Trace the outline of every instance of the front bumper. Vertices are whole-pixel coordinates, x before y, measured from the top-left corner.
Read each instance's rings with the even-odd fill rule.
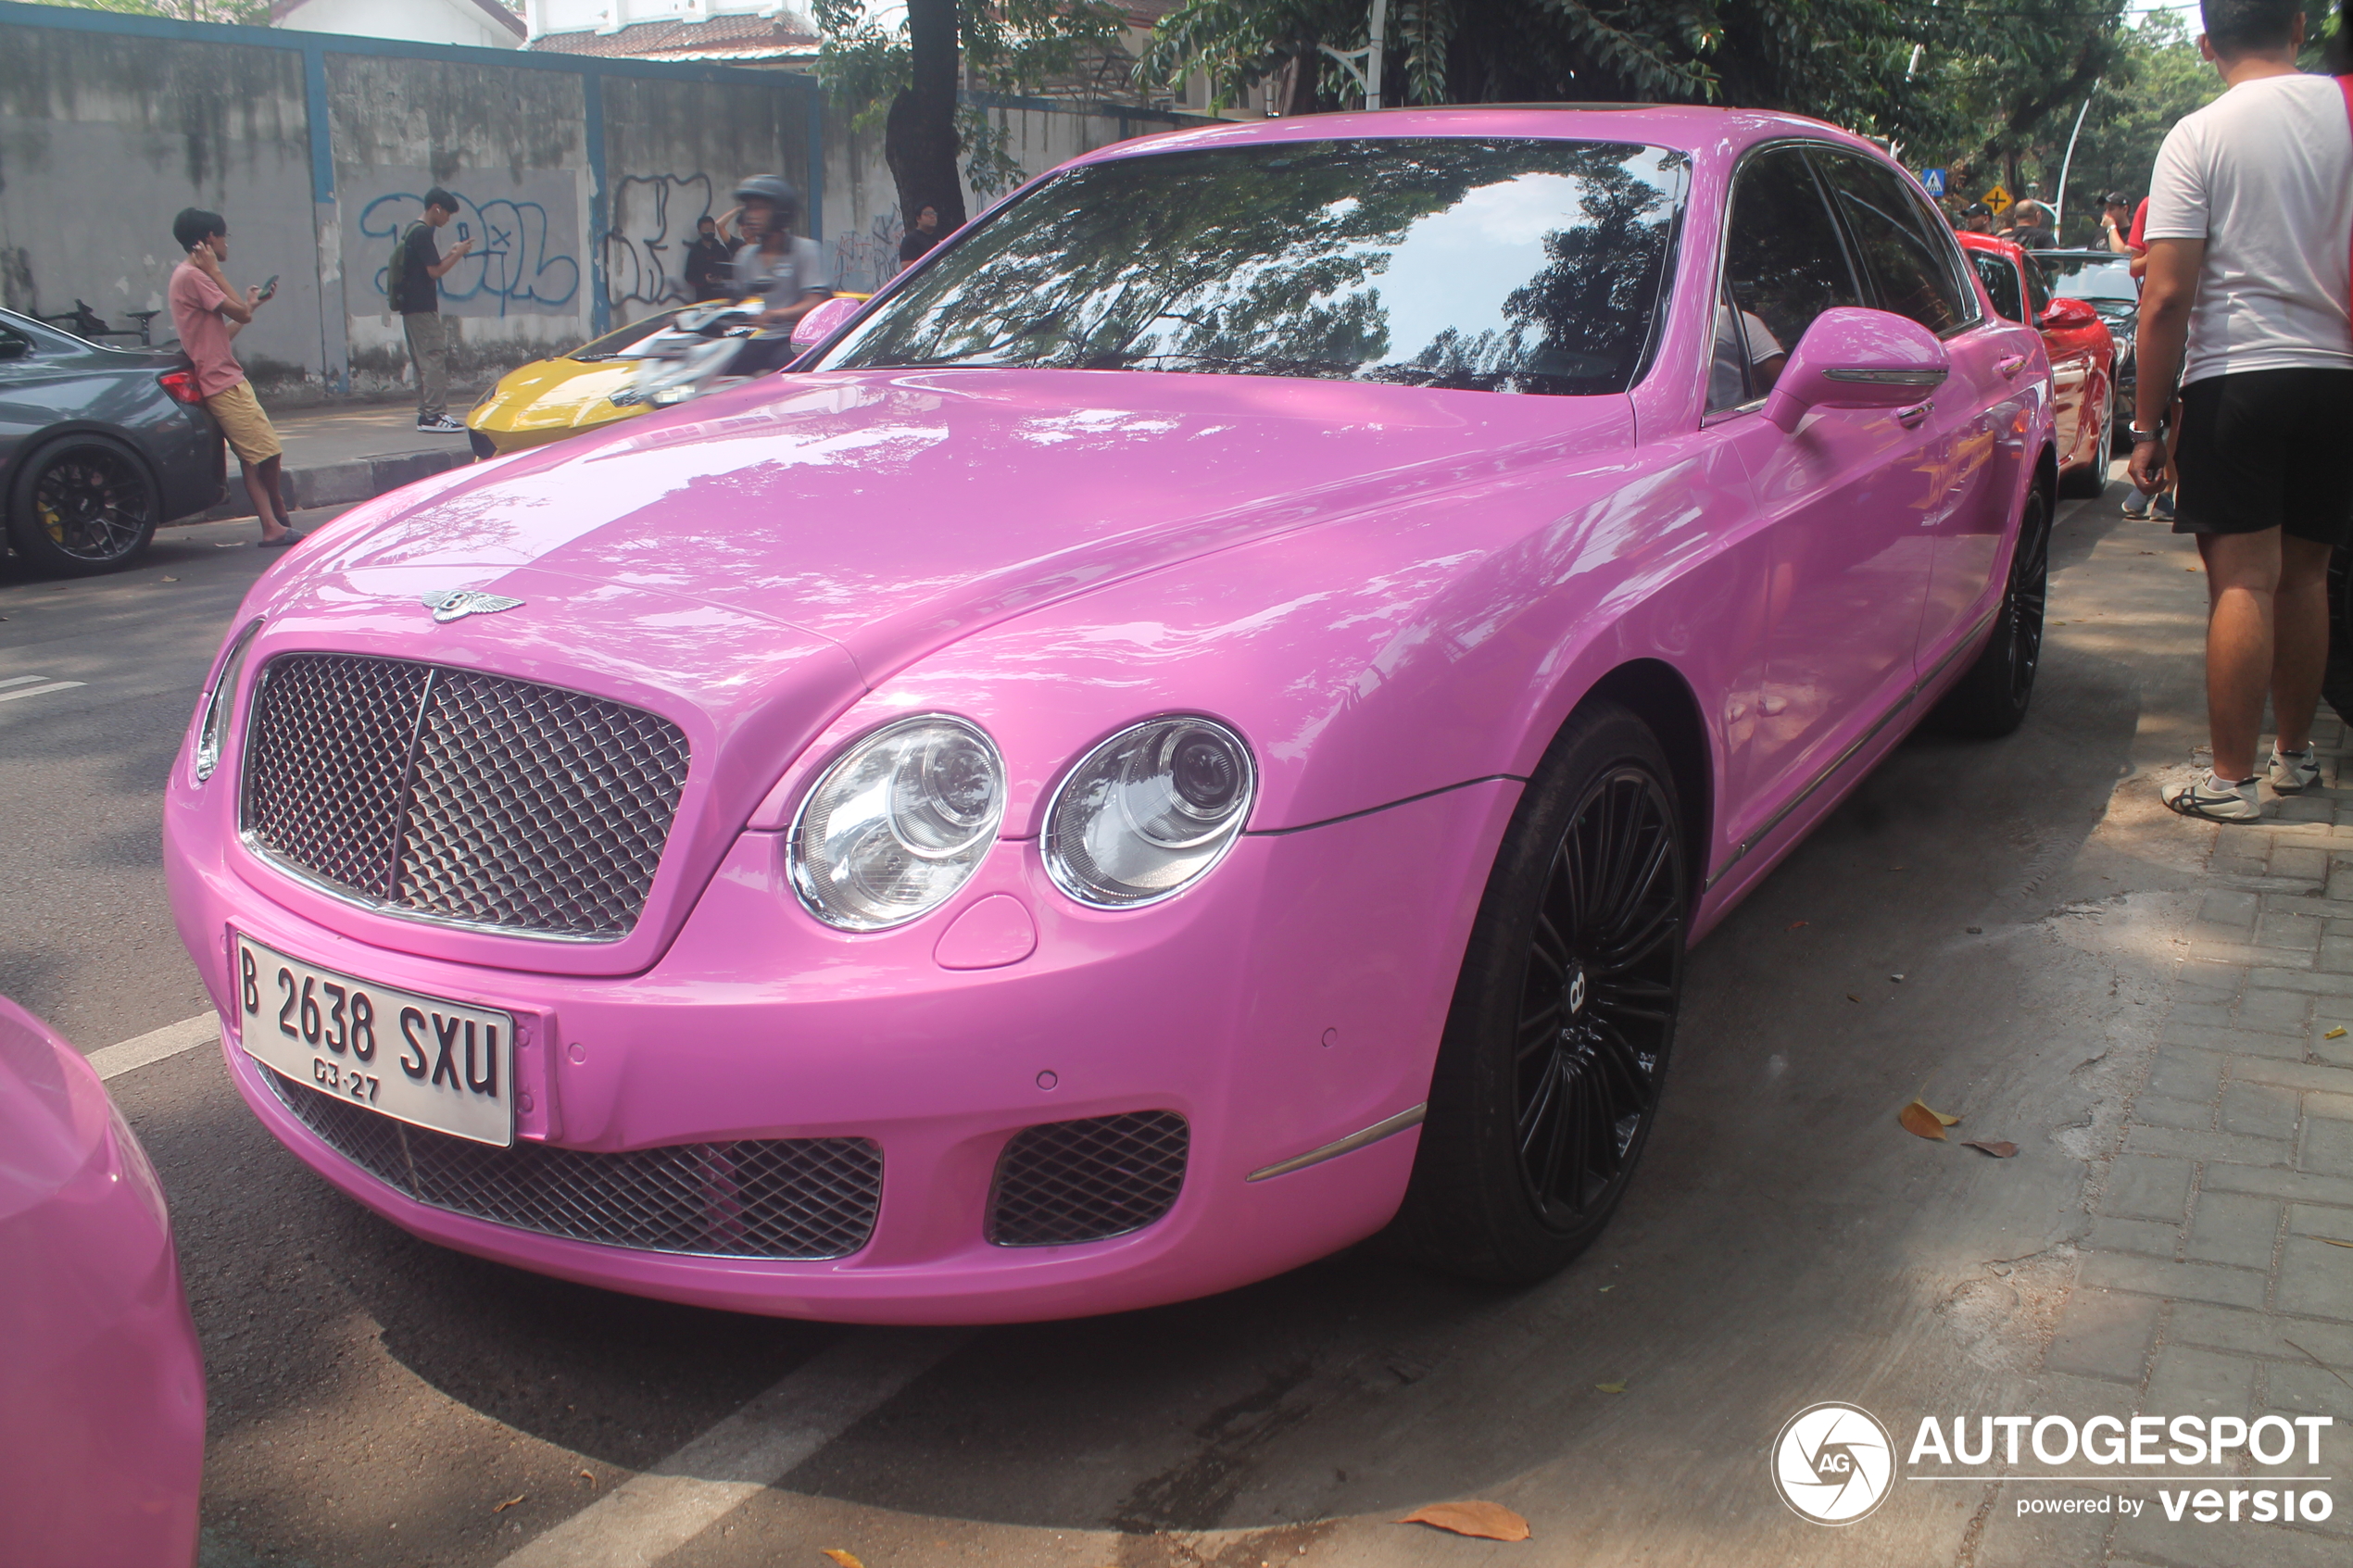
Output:
[[[535,974],[443,960],[429,928],[398,951],[337,931],[337,907],[251,860],[196,792],[178,788],[167,822],[167,868],[181,930],[225,1020],[224,1050],[240,1092],[271,1132],[340,1189],[428,1240],[560,1277],[692,1304],[799,1317],[891,1323],[978,1323],[1096,1314],[1199,1296],[1267,1276],[1349,1245],[1384,1225],[1401,1200],[1416,1141],[1411,1128],[1310,1166],[1253,1182],[1250,1175],[1409,1111],[1423,1101],[1468,925],[1517,786],[1486,782],[1312,831],[1249,836],[1201,886],[1161,906],[1110,914],[1077,908],[1051,888],[1033,842],[1006,841],[950,907],[898,931],[857,937],[827,930],[800,910],[785,878],[782,834],[742,834],[670,948],[645,973],[613,978]],[[227,945],[231,932],[363,978],[514,1012],[520,1138],[592,1152],[747,1139],[865,1137],[882,1148],[880,1208],[868,1243],[837,1261],[784,1261],[658,1252],[547,1236],[416,1202],[349,1162],[294,1114],[235,1041]],[[1190,1123],[1189,1161],[1174,1206],[1155,1223],[1111,1239],[1056,1246],[997,1247],[984,1238],[992,1181],[1008,1141],[1032,1125],[1148,1110],[1178,1112]],[[1028,956],[988,969],[947,969],[935,951],[964,909],[989,897],[1017,900],[1035,925]]]

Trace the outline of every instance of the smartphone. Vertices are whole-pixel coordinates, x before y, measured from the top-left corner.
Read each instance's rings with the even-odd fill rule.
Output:
[[[470,238],[470,223],[461,220],[457,224],[458,237],[461,242]]]
[[[266,300],[274,296],[280,275],[272,273],[261,287],[260,298]]]

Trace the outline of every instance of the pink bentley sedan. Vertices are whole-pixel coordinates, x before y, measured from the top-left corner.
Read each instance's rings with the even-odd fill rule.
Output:
[[[206,1416],[206,1379],[158,1179],[85,1057],[15,1004],[0,997],[0,1563],[18,1568],[184,1568],[195,1560]]]
[[[179,923],[223,1017],[228,1064],[252,1111],[328,1182],[421,1236],[523,1268],[689,1303],[824,1319],[974,1323],[1108,1311],[1220,1291],[1383,1231],[1441,1265],[1508,1281],[1557,1270],[1607,1222],[1650,1135],[1677,1023],[1685,951],[1931,709],[1981,735],[2020,723],[2037,668],[2054,467],[2050,370],[2035,332],[2000,319],[1919,187],[1867,144],[1801,118],[1697,109],[1469,107],[1284,119],[1120,143],[1045,176],[932,252],[785,376],[409,488],[325,527],[255,587],[220,654],[169,790],[168,861]]]

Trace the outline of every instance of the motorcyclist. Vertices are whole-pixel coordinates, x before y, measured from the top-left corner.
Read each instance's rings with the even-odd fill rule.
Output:
[[[746,181],[735,190],[736,225],[745,240],[733,256],[734,293],[736,298],[759,295],[766,307],[756,321],[763,338],[773,334],[788,344],[792,323],[832,295],[832,279],[826,259],[816,243],[796,233],[801,207],[799,192],[780,176],[758,176]]]

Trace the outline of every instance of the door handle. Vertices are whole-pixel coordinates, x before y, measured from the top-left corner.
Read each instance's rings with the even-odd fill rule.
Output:
[[[1996,369],[2006,379],[2013,379],[2023,369],[2027,362],[2027,357],[2020,355],[2005,357],[1997,362]]]
[[[1916,428],[1923,422],[1933,410],[1933,400],[1926,400],[1915,406],[1898,410],[1895,416],[1897,421],[1906,429]]]

